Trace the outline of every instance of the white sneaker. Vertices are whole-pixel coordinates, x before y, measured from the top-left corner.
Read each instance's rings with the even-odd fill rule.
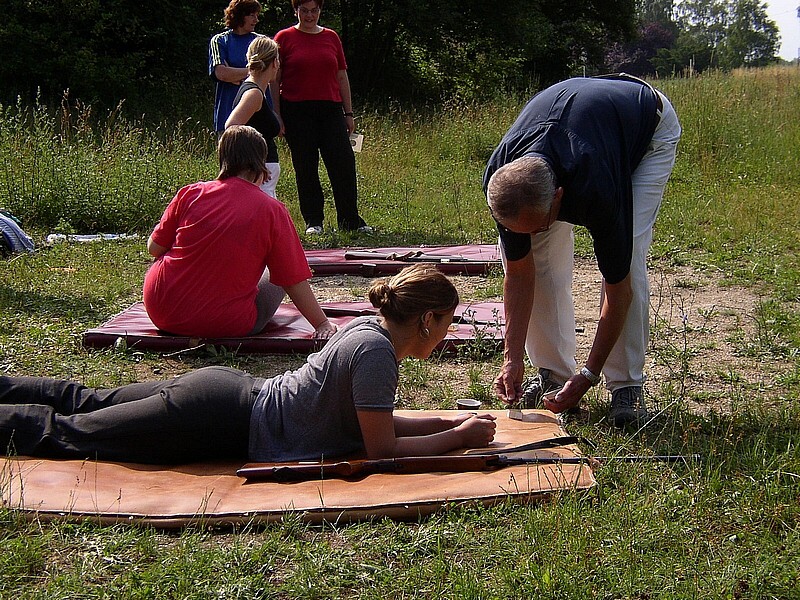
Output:
[[[370,234],[374,233],[374,228],[370,226],[365,224],[357,228],[356,231],[358,233]]]
[[[304,232],[308,235],[321,235],[323,232],[323,227],[321,226],[309,226]]]

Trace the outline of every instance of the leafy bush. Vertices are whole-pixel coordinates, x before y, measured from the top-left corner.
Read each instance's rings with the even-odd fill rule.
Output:
[[[0,63],[0,102],[14,102],[18,96],[27,104],[39,95],[46,104],[57,102],[66,89],[74,97],[108,109],[125,99],[135,114],[152,113],[160,119],[172,114],[189,115],[195,109],[197,92],[204,88],[207,96],[208,118],[213,90],[207,75],[206,51],[210,35],[223,28],[219,23],[225,3],[215,0],[194,0],[190,2],[171,2],[163,7],[136,0],[89,0],[78,2],[63,0],[3,0],[4,17],[0,24],[0,46],[11,49]]]

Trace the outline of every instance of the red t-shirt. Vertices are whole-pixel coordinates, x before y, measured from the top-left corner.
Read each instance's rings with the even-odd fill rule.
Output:
[[[261,191],[257,186],[238,177],[196,183],[182,188],[171,201],[152,234],[153,241],[169,250],[156,260],[145,276],[143,298],[148,315],[156,326],[171,333],[201,337],[239,336],[249,334],[255,323],[257,286],[266,266],[270,272],[270,281],[278,286],[287,287],[308,279],[312,276],[295,227],[285,206]]]
[[[327,28],[316,34],[305,33],[293,26],[278,32],[274,38],[280,47],[281,75],[280,91],[283,98],[289,101],[305,101],[316,100],[342,102],[337,76],[339,70],[346,70],[347,66],[341,42],[337,33]]]

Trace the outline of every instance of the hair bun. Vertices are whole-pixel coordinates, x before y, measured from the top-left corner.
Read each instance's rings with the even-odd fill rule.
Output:
[[[389,302],[394,292],[393,288],[387,283],[382,283],[378,288],[379,293],[384,300],[384,303]]]
[[[369,292],[369,299],[374,307],[380,309],[387,305],[391,300],[394,291],[390,285],[385,281],[381,282],[377,282]]]

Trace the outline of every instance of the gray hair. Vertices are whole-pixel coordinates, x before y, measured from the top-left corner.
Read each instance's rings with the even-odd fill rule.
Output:
[[[541,157],[529,156],[517,159],[499,168],[490,178],[487,188],[487,200],[493,216],[500,222],[516,219],[525,207],[538,217],[545,217],[549,215],[556,188],[554,174],[549,164]]]

